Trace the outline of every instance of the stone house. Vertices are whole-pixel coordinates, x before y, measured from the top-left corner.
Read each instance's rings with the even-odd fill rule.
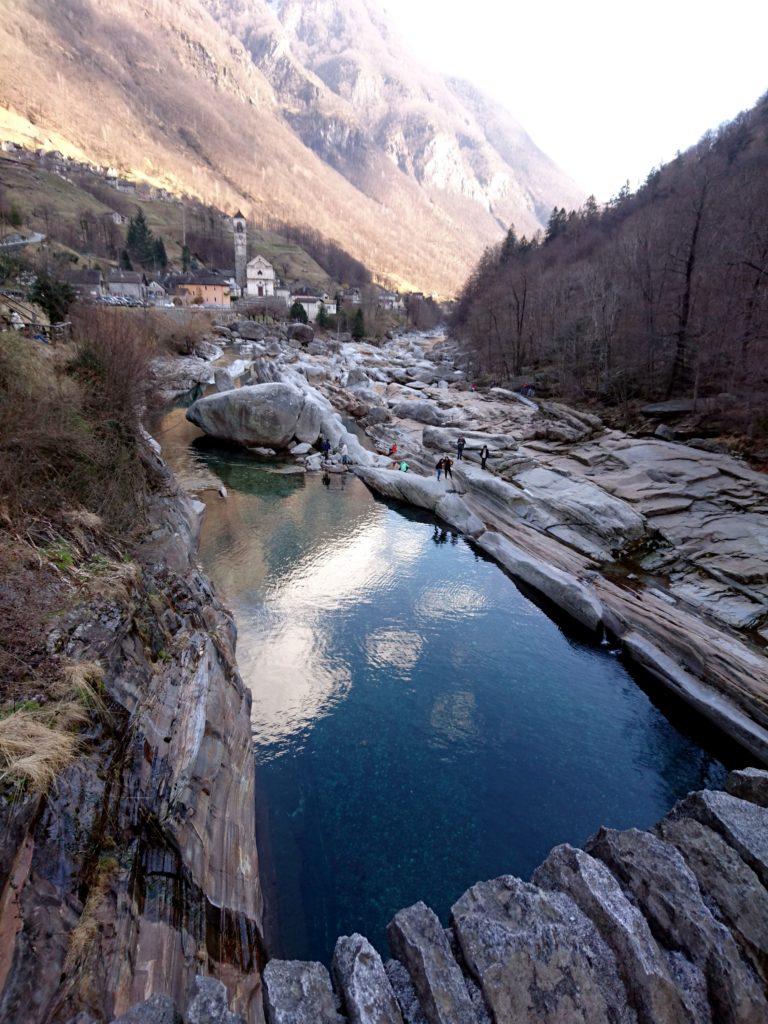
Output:
[[[258,255],[249,261],[246,268],[247,280],[246,293],[248,297],[275,297],[276,276],[274,268],[263,256]]]
[[[147,287],[147,300],[156,305],[160,305],[168,300],[168,294],[162,282],[158,278],[153,278],[149,280]]]
[[[103,275],[100,269],[81,268],[72,271],[67,275],[66,280],[80,299],[94,299],[103,297],[105,293],[105,283]]]
[[[110,270],[108,274],[108,290],[110,295],[144,302],[146,297],[146,280],[143,274],[137,271],[115,270]]]

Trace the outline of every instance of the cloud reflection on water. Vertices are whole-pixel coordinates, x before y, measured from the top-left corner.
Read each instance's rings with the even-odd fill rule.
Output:
[[[335,654],[334,631],[345,607],[355,605],[394,585],[398,578],[417,560],[428,539],[395,530],[395,536],[382,530],[377,518],[360,523],[351,533],[327,544],[321,537],[286,575],[269,579],[265,602],[241,634],[238,656],[241,672],[253,695],[252,723],[258,751],[271,757],[285,752],[291,742],[320,717],[328,713],[347,694],[353,683],[354,664]],[[416,634],[398,636],[397,631],[385,631],[368,638],[378,656],[405,669],[418,658],[420,640]]]

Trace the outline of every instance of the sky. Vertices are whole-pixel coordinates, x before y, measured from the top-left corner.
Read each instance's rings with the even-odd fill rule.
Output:
[[[703,133],[749,107],[768,90],[768,0],[637,0],[632,4],[618,0],[462,0],[380,0],[412,51],[433,69],[467,78],[506,106],[540,147],[590,194],[605,202],[628,180],[634,188],[651,169],[697,141]]]

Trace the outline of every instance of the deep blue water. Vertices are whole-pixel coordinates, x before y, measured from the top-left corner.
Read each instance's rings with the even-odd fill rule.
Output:
[[[172,421],[170,460],[202,462],[229,486],[228,501],[210,496],[200,558],[239,622],[238,661],[253,697],[258,833],[267,908],[267,943],[271,956],[329,961],[337,935],[360,931],[386,954],[385,926],[397,909],[423,898],[445,921],[452,903],[474,881],[510,872],[526,878],[556,842],[582,843],[599,826],[651,826],[684,792],[723,781],[724,764],[741,761],[686,709],[666,702],[604,646],[535,603],[494,564],[428,519],[377,502],[358,480],[274,476],[242,454],[188,449],[191,428]]]

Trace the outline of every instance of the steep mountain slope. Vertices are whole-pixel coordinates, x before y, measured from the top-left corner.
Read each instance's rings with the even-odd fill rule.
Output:
[[[368,0],[71,0],[18,0],[0,25],[0,133],[40,144],[55,137],[56,146],[229,208],[242,205],[258,220],[309,224],[367,262],[376,273],[398,283],[449,294],[457,288],[479,251],[513,221],[520,232],[534,232],[553,205],[576,205],[582,195],[536,146],[510,115],[466,86],[423,70],[388,28],[383,10]]]

